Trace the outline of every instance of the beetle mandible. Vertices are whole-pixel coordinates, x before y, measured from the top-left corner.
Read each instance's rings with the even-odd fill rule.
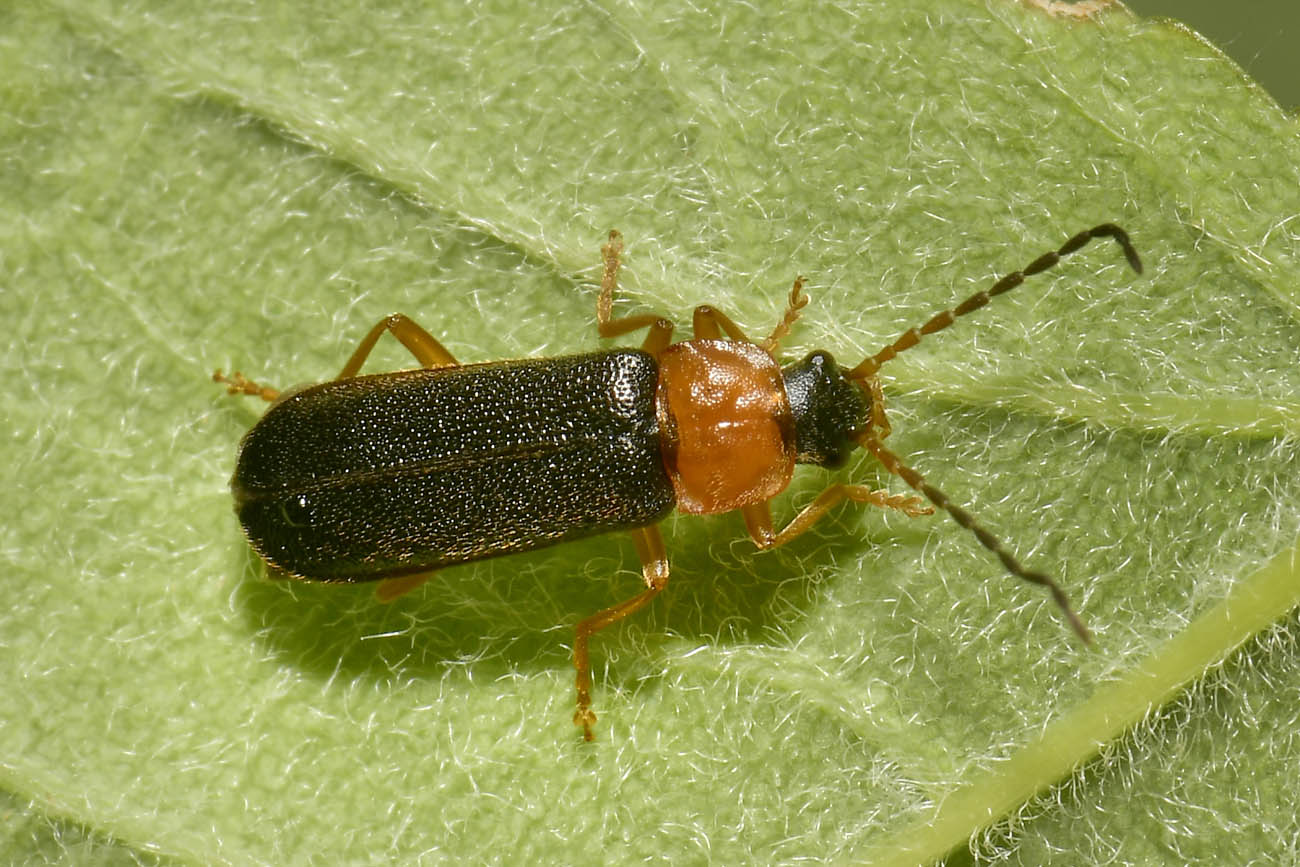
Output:
[[[376,595],[387,601],[418,586],[440,568],[618,530],[631,533],[647,589],[577,623],[573,648],[578,702],[574,720],[592,740],[589,645],[591,636],[642,608],[664,589],[670,574],[658,522],[674,509],[698,515],[740,510],[749,534],[760,550],[782,545],[802,534],[844,499],[918,516],[934,512],[920,498],[834,482],[779,531],[773,525],[768,502],[788,485],[796,462],[839,468],[857,446],[968,530],[1015,576],[1046,587],[1079,638],[1089,643],[1090,634],[1054,579],[1025,567],[1002,543],[883,444],[890,431],[877,372],[881,365],[1099,237],[1113,238],[1138,274],[1143,264],[1124,229],[1108,222],[1076,234],[1059,247],[915,328],[853,367],[843,368],[821,349],[782,369],[772,355],[809,300],[800,277],[790,290],[782,318],[768,337],[755,343],[723,312],[706,305],[693,310],[693,339],[672,343],[673,323],[652,313],[613,319],[612,303],[622,259],[622,237],[614,230],[602,248],[603,273],[597,305],[598,333],[605,339],[648,328],[640,349],[617,349],[563,357],[461,364],[432,336],[403,314],[390,315],[372,327],[335,380],[282,393],[233,374],[213,373],[231,392],[255,395],[274,403],[242,440],[232,484],[237,514],[252,548],[277,572],[316,581],[380,581]],[[413,353],[423,369],[358,376],[370,351],[386,331]]]

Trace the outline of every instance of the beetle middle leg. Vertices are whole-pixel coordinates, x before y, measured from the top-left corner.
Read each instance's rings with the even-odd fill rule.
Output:
[[[623,248],[622,235],[616,230],[611,230],[606,244],[602,246],[603,273],[600,292],[597,303],[598,331],[601,337],[608,338],[619,336],[644,328],[650,328],[641,349],[656,357],[670,344],[674,325],[667,318],[654,314],[644,314],[612,319],[613,294],[617,284],[618,273],[621,267],[621,255]]]
[[[633,597],[599,612],[579,622],[575,628],[574,661],[576,670],[577,708],[574,717],[574,724],[582,726],[585,740],[590,741],[595,738],[591,727],[597,718],[591,708],[589,642],[591,635],[623,619],[641,609],[663,590],[669,579],[669,566],[661,534],[656,526],[651,526],[630,531],[643,568],[643,575],[648,589]]]
[[[782,545],[804,533],[833,507],[845,500],[898,510],[912,518],[932,514],[934,509],[924,505],[920,497],[890,494],[887,490],[874,490],[867,486],[837,483],[829,486],[808,505],[779,532],[774,530],[769,504],[765,502],[742,507],[742,513],[749,533],[758,548],[766,549]]]

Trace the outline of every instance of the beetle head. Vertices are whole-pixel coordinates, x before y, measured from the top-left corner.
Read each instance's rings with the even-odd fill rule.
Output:
[[[871,411],[871,396],[846,376],[844,371],[827,351],[819,350],[811,353],[802,360],[782,368],[782,375],[794,418],[797,455],[797,461],[833,468],[842,466],[857,445],[851,434],[867,425]]]

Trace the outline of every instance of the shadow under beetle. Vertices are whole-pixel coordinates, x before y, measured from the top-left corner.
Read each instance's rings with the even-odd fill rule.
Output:
[[[252,548],[276,571],[307,580],[350,582],[381,580],[376,594],[388,601],[422,584],[438,568],[614,531],[629,531],[641,562],[646,590],[577,623],[574,644],[578,704],[574,720],[592,740],[589,637],[642,608],[666,587],[670,569],[657,523],[673,509],[698,515],[740,510],[754,543],[765,550],[795,539],[843,499],[917,515],[933,513],[920,498],[834,482],[778,532],[767,503],[788,485],[796,462],[839,468],[858,445],[978,538],[1013,575],[1047,588],[1079,637],[1089,643],[1090,635],[1060,587],[1048,575],[1027,569],[989,532],[882,444],[890,430],[876,373],[882,364],[1099,237],[1113,238],[1136,273],[1143,267],[1125,231],[1106,223],[1073,236],[1060,247],[927,321],[852,368],[841,368],[825,350],[782,368],[772,354],[808,302],[801,277],[791,288],[782,319],[766,339],[753,343],[729,317],[709,305],[694,309],[692,340],[672,343],[673,323],[654,314],[610,318],[623,247],[616,230],[602,248],[603,274],[597,305],[598,331],[607,338],[649,329],[640,349],[619,349],[562,357],[461,365],[438,341],[403,314],[389,316],[372,327],[335,380],[283,393],[234,375],[213,374],[231,392],[259,396],[274,404],[243,438],[231,486],[239,519]],[[410,350],[424,369],[358,376],[363,363],[385,330]]]

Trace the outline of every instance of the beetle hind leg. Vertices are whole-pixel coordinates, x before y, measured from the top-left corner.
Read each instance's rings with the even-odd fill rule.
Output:
[[[641,561],[647,589],[636,596],[601,611],[579,622],[576,627],[573,652],[576,672],[577,707],[573,723],[582,727],[585,741],[594,740],[592,726],[598,717],[591,709],[589,639],[593,634],[623,619],[641,609],[663,590],[669,579],[669,566],[661,535],[655,526],[633,530],[631,534]]]
[[[400,576],[381,580],[375,587],[375,596],[380,602],[387,603],[392,601],[417,589],[433,577],[436,572],[427,572]]]
[[[280,391],[272,387],[261,385],[244,377],[239,371],[234,371],[230,376],[226,376],[221,369],[216,369],[212,376],[213,381],[227,385],[227,392],[232,395],[240,394],[259,397],[268,402],[273,402],[280,396]]]
[[[452,367],[460,365],[447,349],[423,328],[403,314],[392,314],[379,321],[362,340],[339,374],[338,379],[347,379],[356,376],[380,337],[386,331],[392,333],[415,357],[423,368]]]
[[[391,332],[415,357],[424,368],[459,366],[459,362],[430,334],[403,314],[393,314],[378,322],[363,339],[336,379],[346,379],[355,377],[384,331]],[[238,370],[228,377],[218,368],[212,375],[212,381],[225,384],[229,394],[241,394],[260,397],[267,402],[275,402],[282,392],[274,388],[261,385],[244,377]]]

